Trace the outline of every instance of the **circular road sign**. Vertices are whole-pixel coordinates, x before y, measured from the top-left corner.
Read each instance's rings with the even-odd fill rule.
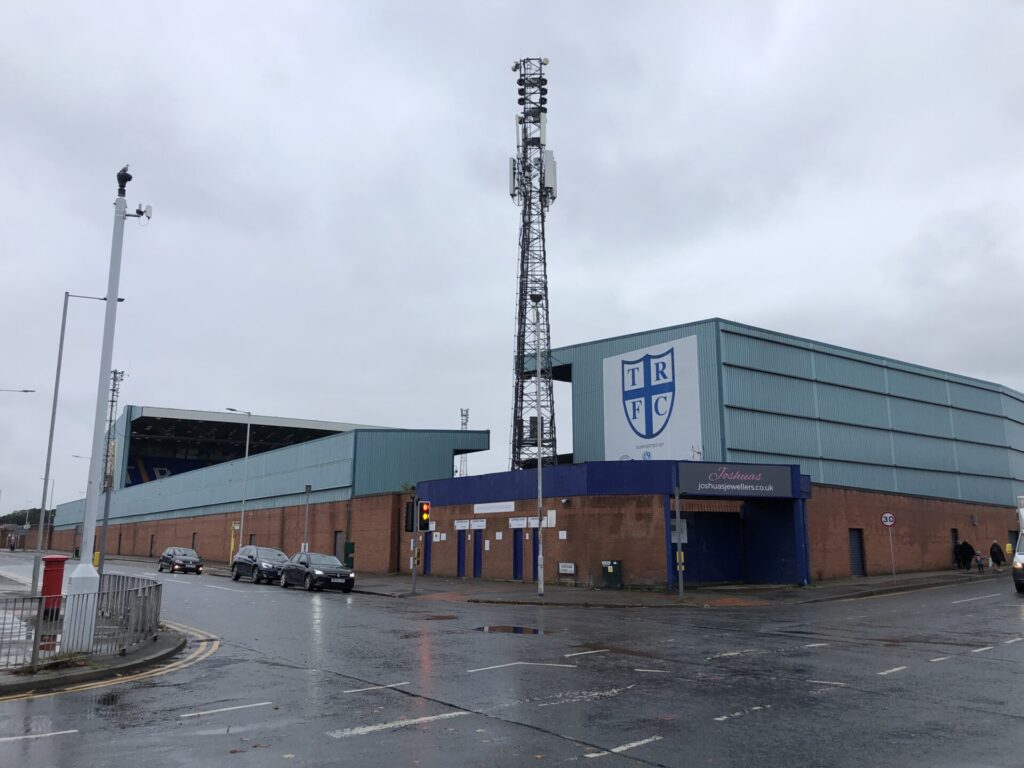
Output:
[[[885,526],[890,527],[895,524],[895,518],[894,514],[890,513],[885,513],[881,515],[881,521]]]

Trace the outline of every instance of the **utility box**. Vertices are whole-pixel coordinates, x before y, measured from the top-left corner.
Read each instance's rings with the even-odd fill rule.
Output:
[[[622,560],[602,560],[603,588],[608,589],[622,589],[623,584],[622,577]]]

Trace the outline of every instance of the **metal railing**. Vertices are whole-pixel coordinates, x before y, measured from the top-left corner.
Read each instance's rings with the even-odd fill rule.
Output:
[[[155,637],[159,629],[162,589],[161,584],[151,579],[117,574],[103,574],[99,593],[6,598],[0,599],[0,670],[34,672],[41,666],[65,661],[69,662],[86,655],[122,655],[135,646]]]

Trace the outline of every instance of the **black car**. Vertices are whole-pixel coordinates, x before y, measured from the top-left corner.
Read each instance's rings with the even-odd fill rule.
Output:
[[[192,572],[202,574],[204,567],[203,561],[196,551],[190,548],[178,547],[168,547],[161,555],[158,561],[158,571],[162,572],[165,568],[172,573],[177,572],[185,573]]]
[[[281,569],[289,561],[284,552],[272,548],[253,546],[245,546],[240,549],[233,558],[231,566],[231,578],[236,581],[243,577],[249,578],[255,585],[263,581],[270,582],[276,581],[280,577]]]
[[[318,553],[297,553],[285,564],[281,576],[281,586],[286,588],[291,585],[302,586],[307,590],[338,589],[346,593],[351,592],[354,586],[355,573],[342,564],[335,556]]]

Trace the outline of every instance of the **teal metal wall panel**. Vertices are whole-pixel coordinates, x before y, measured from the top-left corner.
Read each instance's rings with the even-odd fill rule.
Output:
[[[813,376],[813,355],[810,350],[740,334],[732,331],[724,326],[722,336],[722,352],[723,364],[741,366],[810,380]]]
[[[817,384],[818,416],[824,420],[881,428],[889,428],[890,417],[886,398],[879,394],[861,391],[847,387],[841,387],[828,384]]]
[[[1006,432],[1003,420],[999,418],[967,411],[953,410],[953,426],[957,439],[1000,445],[1006,445]]]
[[[941,406],[894,397],[889,399],[893,430],[950,438],[954,437],[949,409]]]
[[[723,373],[726,383],[725,405],[806,417],[815,417],[813,390],[813,383],[809,381],[746,369],[723,366]]]
[[[951,381],[948,385],[951,404],[957,408],[981,412],[1002,417],[1002,398],[999,392],[976,385],[970,386]]]
[[[413,486],[420,481],[453,478],[455,451],[481,451],[489,448],[489,432],[448,430],[428,431],[360,430],[356,433],[357,453],[355,468],[354,496],[362,496],[390,492]]]
[[[774,453],[762,453],[753,451],[731,450],[728,457],[724,460],[731,462],[747,463],[800,465],[800,473],[811,477],[812,482],[824,482],[821,480],[822,474],[821,461],[818,459]]]
[[[886,382],[885,369],[877,364],[848,359],[840,356],[815,351],[815,371],[816,377],[819,381],[842,385],[846,387],[871,391],[884,394],[886,390]]]
[[[1011,480],[1004,478],[981,477],[970,475],[960,475],[960,482],[961,493],[964,497],[976,501],[997,504],[1006,504],[1006,498],[1014,498],[1013,489],[1014,485]]]
[[[960,492],[957,475],[952,473],[901,468],[897,468],[896,473],[896,491],[903,493],[953,499],[959,498]]]
[[[1018,397],[1013,396],[1004,392],[1000,397],[1002,412],[1006,417],[1020,423],[1024,423],[1024,400]]]
[[[1014,421],[1007,421],[1004,424],[1006,443],[1010,448],[1018,450],[1024,450],[1024,425]]]
[[[938,470],[955,473],[957,468],[953,441],[930,437],[900,433],[894,433],[892,437],[895,462],[897,466],[903,467]]]
[[[1001,477],[1011,477],[1011,467],[1010,462],[1013,452],[1001,447],[984,445],[973,443],[956,442],[955,446],[957,459],[957,466],[960,472],[965,474],[986,475]]]
[[[870,489],[889,492],[895,491],[895,473],[892,467],[867,464],[823,460],[821,477],[818,482],[831,485]]]
[[[908,371],[890,367],[887,374],[890,394],[903,397],[931,402],[943,405],[948,404],[948,392],[945,379],[935,377],[931,375],[914,373]]]
[[[730,449],[742,450],[766,453],[777,453],[797,456],[816,457],[820,455],[817,436],[817,428],[815,420],[733,409],[728,409],[731,432]]]
[[[836,423],[822,422],[819,426],[822,458],[885,465],[891,464],[892,448],[889,431]]]
[[[1010,473],[1012,478],[1017,480],[1024,481],[1024,452],[1013,450],[1009,452]]]

